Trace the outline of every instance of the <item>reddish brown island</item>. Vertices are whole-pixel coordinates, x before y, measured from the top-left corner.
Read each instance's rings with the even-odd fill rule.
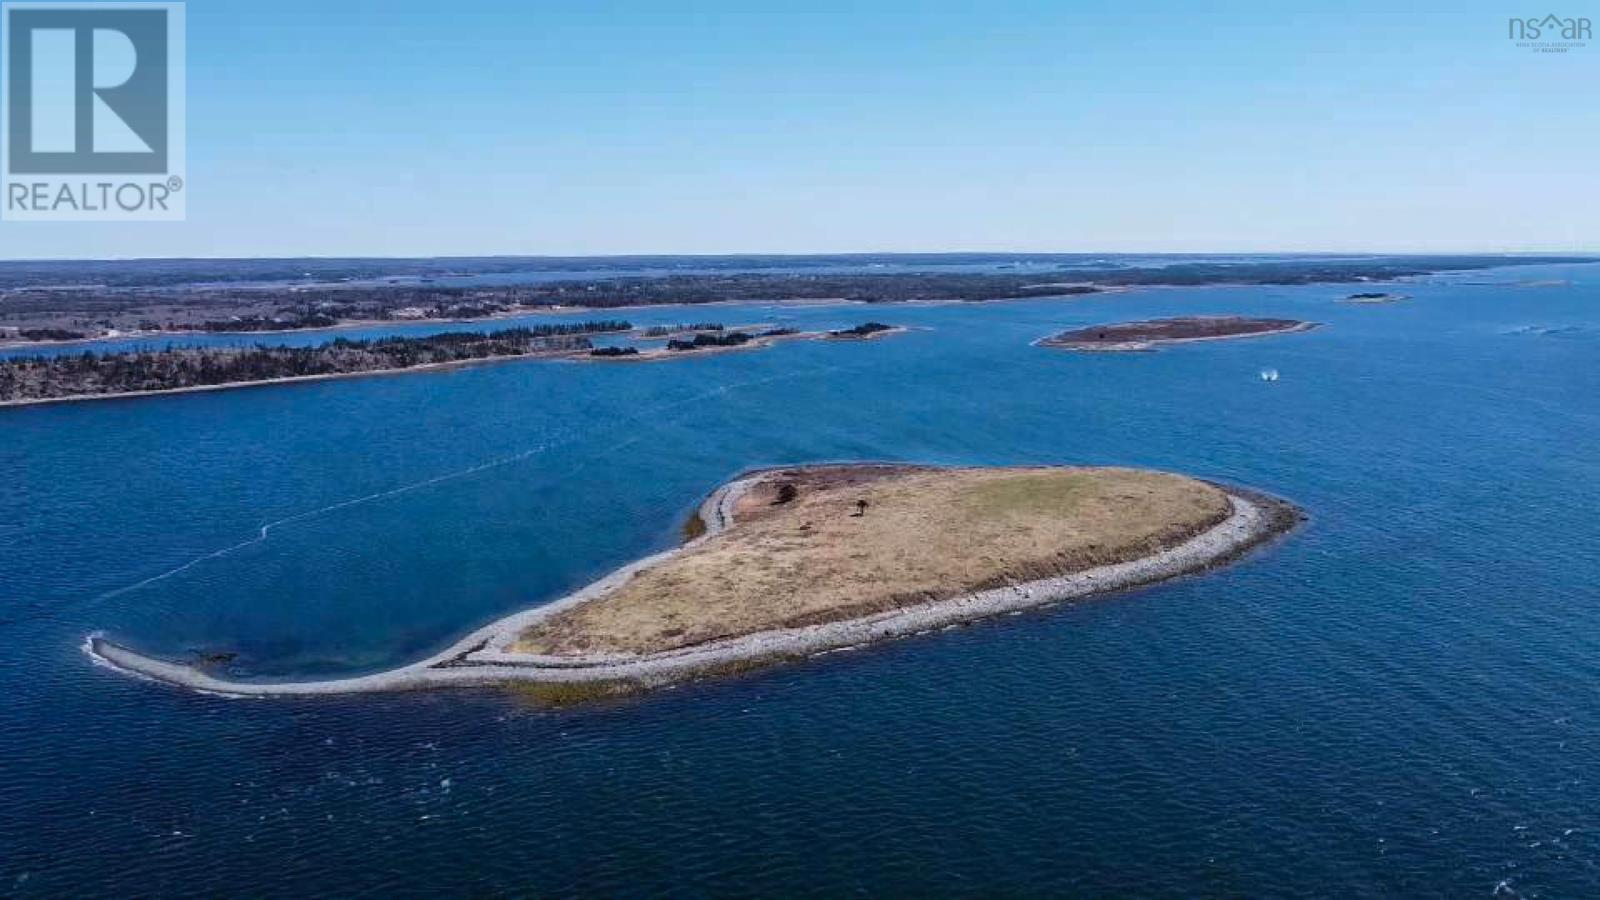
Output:
[[[1197,316],[1158,319],[1100,325],[1063,332],[1039,341],[1040,346],[1089,351],[1109,352],[1150,350],[1161,344],[1253,337],[1304,331],[1317,327],[1317,323],[1289,319],[1255,318],[1232,316]]]

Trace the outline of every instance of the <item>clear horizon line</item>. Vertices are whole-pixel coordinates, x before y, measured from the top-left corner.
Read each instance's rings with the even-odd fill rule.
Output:
[[[403,261],[424,260],[605,260],[628,259],[730,259],[760,257],[794,258],[839,257],[943,256],[1214,257],[1218,256],[1435,257],[1498,257],[1553,256],[1600,260],[1600,248],[1593,249],[1393,250],[1356,249],[1338,250],[1127,250],[1105,251],[1075,250],[889,250],[799,251],[673,252],[541,253],[509,253],[414,255],[370,255],[356,254],[243,256],[235,255],[173,256],[70,256],[0,257],[0,265],[15,263],[115,263],[212,261],[322,261],[355,260]]]

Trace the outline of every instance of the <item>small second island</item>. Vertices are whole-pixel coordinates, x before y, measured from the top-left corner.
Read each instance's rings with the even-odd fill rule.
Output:
[[[1384,292],[1357,292],[1344,297],[1340,302],[1357,305],[1379,305],[1399,302],[1410,299],[1409,295]]]
[[[1254,337],[1305,331],[1318,327],[1318,323],[1289,319],[1230,316],[1189,316],[1097,325],[1063,332],[1037,341],[1038,346],[1093,352],[1141,352],[1156,349],[1159,345]]]

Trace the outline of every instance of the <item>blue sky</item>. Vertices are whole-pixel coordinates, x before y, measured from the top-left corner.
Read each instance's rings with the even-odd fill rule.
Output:
[[[193,0],[188,5],[188,221],[184,223],[0,223],[0,257],[550,254],[884,251],[1600,250],[1600,42],[1559,56],[1521,50],[1505,37],[1507,15],[1551,12],[1600,18],[1593,0],[1554,0],[1550,11],[1520,3],[1271,3],[855,2],[732,3],[353,0]]]

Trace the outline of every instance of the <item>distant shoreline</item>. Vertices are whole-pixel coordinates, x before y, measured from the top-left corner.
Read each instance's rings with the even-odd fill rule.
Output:
[[[568,306],[532,307],[467,318],[379,319],[344,321],[334,325],[297,328],[229,331],[181,330],[129,331],[116,334],[57,340],[32,341],[17,339],[0,340],[0,350],[18,350],[85,345],[123,341],[181,341],[185,339],[216,337],[241,339],[257,335],[305,335],[371,328],[422,328],[432,325],[467,325],[536,316],[576,315],[666,309],[693,309],[744,306],[767,306],[791,308],[823,308],[839,306],[918,306],[1005,302],[1017,299],[1069,299],[1076,296],[1094,295],[1048,295],[1037,298],[998,298],[994,300],[945,300],[876,302],[838,298],[797,298],[785,300],[752,301],[722,300],[693,303],[636,304],[621,306]],[[1106,288],[1099,293],[1119,293],[1130,289]]]
[[[391,376],[438,371],[462,367],[528,361],[570,362],[604,364],[661,362],[680,359],[692,359],[729,353],[761,350],[787,340],[861,341],[908,332],[907,328],[897,326],[868,336],[837,337],[828,332],[800,332],[782,335],[758,336],[743,344],[682,351],[651,349],[636,354],[613,356],[594,356],[590,349],[578,350],[538,351],[527,353],[456,360],[412,366],[275,378],[142,391],[103,393],[0,401],[0,410],[58,404],[133,399],[264,387],[354,378]]]
[[[407,367],[283,377],[253,381],[230,382],[212,385],[198,385],[167,389],[0,401],[0,409],[108,400],[130,399],[265,387],[353,378],[390,376],[435,371],[469,366],[533,360],[557,360],[570,355],[574,351],[561,351],[557,353],[540,353],[446,361]]]
[[[73,303],[84,292],[47,285],[22,285],[0,290],[0,300],[26,299],[25,307],[9,316],[6,330],[33,329],[81,332],[89,321],[110,332],[55,341],[0,337],[0,349],[8,351],[127,340],[183,339],[187,337],[301,334],[356,329],[492,322],[515,318],[625,310],[733,305],[787,307],[898,304],[927,305],[1068,299],[1151,288],[1181,289],[1331,285],[1373,286],[1403,284],[1421,278],[1532,265],[1600,263],[1600,259],[1580,256],[1429,255],[1425,254],[1363,255],[1359,264],[1340,254],[1280,260],[1272,255],[1220,262],[1201,254],[1166,265],[1120,266],[1104,259],[1099,267],[1023,273],[1017,270],[967,271],[826,272],[720,271],[716,273],[586,274],[522,284],[435,287],[426,282],[358,286],[283,284],[247,291],[226,284],[171,283],[96,287],[99,302],[92,309]],[[272,327],[209,330],[201,325],[225,326],[231,321]],[[315,316],[331,319],[334,324],[301,326],[295,320]],[[152,331],[138,327],[143,322],[163,324]]]
[[[691,309],[754,306],[794,308],[823,308],[839,306],[915,306],[1003,302],[1014,299],[1056,299],[1053,295],[1036,298],[1001,298],[980,301],[949,300],[873,302],[843,298],[801,298],[759,301],[720,300],[695,303],[634,304],[621,306],[551,306],[509,310],[471,318],[376,319],[343,321],[333,325],[298,328],[229,331],[183,330],[127,331],[116,334],[67,339],[35,341],[16,339],[0,340],[0,351],[76,346],[125,341],[180,341],[187,339],[214,337],[241,339],[257,335],[305,335],[371,328],[424,328],[430,325],[467,325],[538,316],[577,315],[667,309]],[[1107,288],[1100,293],[1115,293],[1124,290]]]

